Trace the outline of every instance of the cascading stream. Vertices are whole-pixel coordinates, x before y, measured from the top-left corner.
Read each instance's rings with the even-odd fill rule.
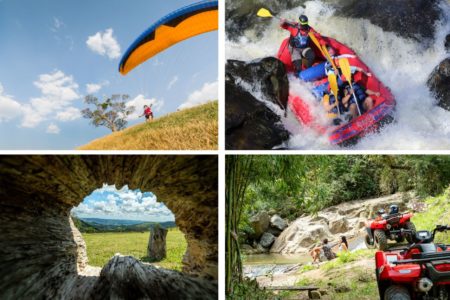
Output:
[[[296,20],[300,14],[306,14],[310,20],[310,25],[323,35],[332,37],[352,48],[372,70],[375,75],[387,86],[391,89],[396,99],[397,105],[395,116],[396,122],[387,126],[381,133],[365,137],[354,147],[357,149],[450,149],[450,112],[436,106],[436,100],[431,94],[426,84],[429,74],[447,55],[444,45],[445,36],[449,33],[450,23],[450,5],[444,1],[439,5],[444,17],[436,21],[434,37],[429,46],[417,40],[400,36],[392,32],[387,32],[378,26],[372,24],[369,20],[338,17],[332,6],[321,1],[315,0],[305,2],[303,7],[280,12],[279,15],[291,20]],[[260,20],[268,24],[262,33],[250,28],[245,30],[243,36],[236,40],[228,39],[226,43],[226,58],[248,61],[267,56],[275,56],[283,39],[289,34],[280,28],[276,19],[268,20]],[[279,110],[273,110],[280,116],[285,127],[292,135],[286,146],[292,149],[332,149],[337,147],[330,144],[325,136],[319,136],[313,130],[303,127],[291,113],[286,116]],[[303,94],[309,93],[306,85],[291,75],[290,79],[290,91]],[[320,122],[326,122],[321,106],[317,101],[313,112]],[[257,99],[261,100],[261,92],[257,91],[250,91]],[[309,101],[315,101],[310,95]]]

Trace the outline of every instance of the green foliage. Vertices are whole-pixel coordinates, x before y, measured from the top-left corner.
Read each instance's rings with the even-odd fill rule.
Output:
[[[424,200],[427,207],[425,211],[421,213],[417,213],[413,216],[412,220],[418,230],[427,230],[431,231],[438,225],[450,225],[450,186],[446,191],[446,192],[439,196],[435,197],[430,197]],[[441,233],[436,233],[435,241],[443,243],[450,244],[450,232],[445,232]]]
[[[96,127],[105,126],[113,132],[121,130],[125,128],[127,124],[127,116],[133,113],[136,107],[132,106],[126,106],[126,100],[130,97],[127,95],[113,95],[105,99],[104,102],[100,102],[98,98],[92,95],[87,95],[85,98],[85,104],[91,104],[95,106],[95,110],[91,110],[89,107],[85,109],[81,112],[84,118],[90,119],[90,123]]]
[[[259,288],[258,283],[254,280],[243,280],[240,282],[236,282],[233,286],[233,292],[228,294],[226,298],[230,300],[275,300],[282,299],[281,297],[277,296],[270,292]]]
[[[119,253],[123,255],[130,255],[143,261],[149,261],[147,254],[147,248],[149,237],[149,231],[144,233],[86,233],[82,234],[86,244],[88,257],[90,265],[102,267],[109,261],[114,254]],[[183,233],[177,229],[170,229],[167,235],[166,244],[167,257],[160,262],[153,264],[167,268],[181,271],[182,265],[182,259],[187,247],[187,244]]]

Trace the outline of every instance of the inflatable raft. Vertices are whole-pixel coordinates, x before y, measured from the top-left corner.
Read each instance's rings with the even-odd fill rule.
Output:
[[[321,44],[333,47],[336,53],[335,56],[347,56],[351,66],[358,67],[367,73],[371,73],[373,76],[368,76],[362,72],[356,72],[353,77],[353,82],[357,83],[364,88],[375,92],[379,92],[379,96],[371,95],[374,102],[373,108],[348,122],[337,126],[332,125],[326,126],[320,125],[315,121],[315,117],[311,113],[312,109],[310,105],[302,99],[302,95],[297,95],[290,93],[288,100],[288,105],[300,122],[306,126],[312,128],[322,134],[328,134],[330,143],[332,144],[345,146],[355,144],[359,138],[369,133],[378,131],[383,124],[390,123],[393,119],[392,115],[395,107],[395,99],[390,91],[373,73],[356,54],[352,49],[332,38],[315,35]],[[282,42],[277,56],[284,64],[288,72],[292,72],[293,68],[291,60],[291,56],[288,47],[289,37]],[[313,68],[317,68],[327,60],[318,48],[311,42],[316,58]],[[326,86],[327,79],[323,78],[313,83],[317,86]]]

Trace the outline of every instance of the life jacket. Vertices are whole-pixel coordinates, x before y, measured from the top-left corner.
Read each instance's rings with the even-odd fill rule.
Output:
[[[291,35],[290,41],[290,45],[294,48],[296,48],[303,49],[308,47],[309,40],[309,36],[307,31],[302,31],[300,28],[299,30],[298,28],[297,33],[295,36]]]

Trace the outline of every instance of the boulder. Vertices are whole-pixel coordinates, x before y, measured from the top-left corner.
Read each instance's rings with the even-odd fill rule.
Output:
[[[441,62],[433,71],[430,75],[428,79],[427,84],[431,92],[437,100],[437,105],[447,110],[450,110],[450,56]]]
[[[280,235],[282,231],[277,228],[272,227],[268,227],[270,228],[266,231],[269,233],[270,233],[276,237],[278,237]]]
[[[151,227],[151,233],[149,237],[149,241],[147,250],[147,254],[148,258],[152,261],[159,261],[163,260],[166,256],[166,243],[167,229],[163,228],[158,225]]]
[[[321,299],[321,295],[322,296],[320,292],[321,291],[311,291],[310,294],[310,299]]]
[[[447,52],[450,52],[450,34],[447,34],[445,40],[444,45]]]
[[[250,150],[269,150],[281,145],[289,138],[289,133],[280,122],[280,117],[271,110],[262,102],[257,100],[253,95],[246,91],[241,87],[226,81],[226,86],[225,90],[226,96],[225,113],[226,149],[231,150],[237,150],[241,149]]]
[[[280,230],[281,231],[283,231],[287,226],[287,222],[278,215],[273,215],[270,220],[270,226]]]
[[[332,234],[344,233],[345,232],[349,230],[348,223],[347,219],[344,217],[340,217],[336,219],[334,219],[329,221],[329,229]]]
[[[257,100],[266,100],[275,104],[285,111],[287,105],[289,90],[289,83],[284,65],[281,61],[274,57],[266,57],[261,59],[249,62],[245,62],[236,60],[228,60],[226,66],[226,80],[236,85],[240,85],[244,84],[252,90],[262,94],[262,99]]]
[[[261,236],[260,242],[259,242],[262,247],[266,248],[270,248],[270,246],[274,243],[275,239],[275,236],[273,234],[266,232]]]
[[[269,227],[270,222],[270,218],[267,212],[266,211],[262,211],[251,217],[249,221],[250,221],[252,227],[254,232],[255,238],[258,239],[262,236],[264,232],[266,232]]]

